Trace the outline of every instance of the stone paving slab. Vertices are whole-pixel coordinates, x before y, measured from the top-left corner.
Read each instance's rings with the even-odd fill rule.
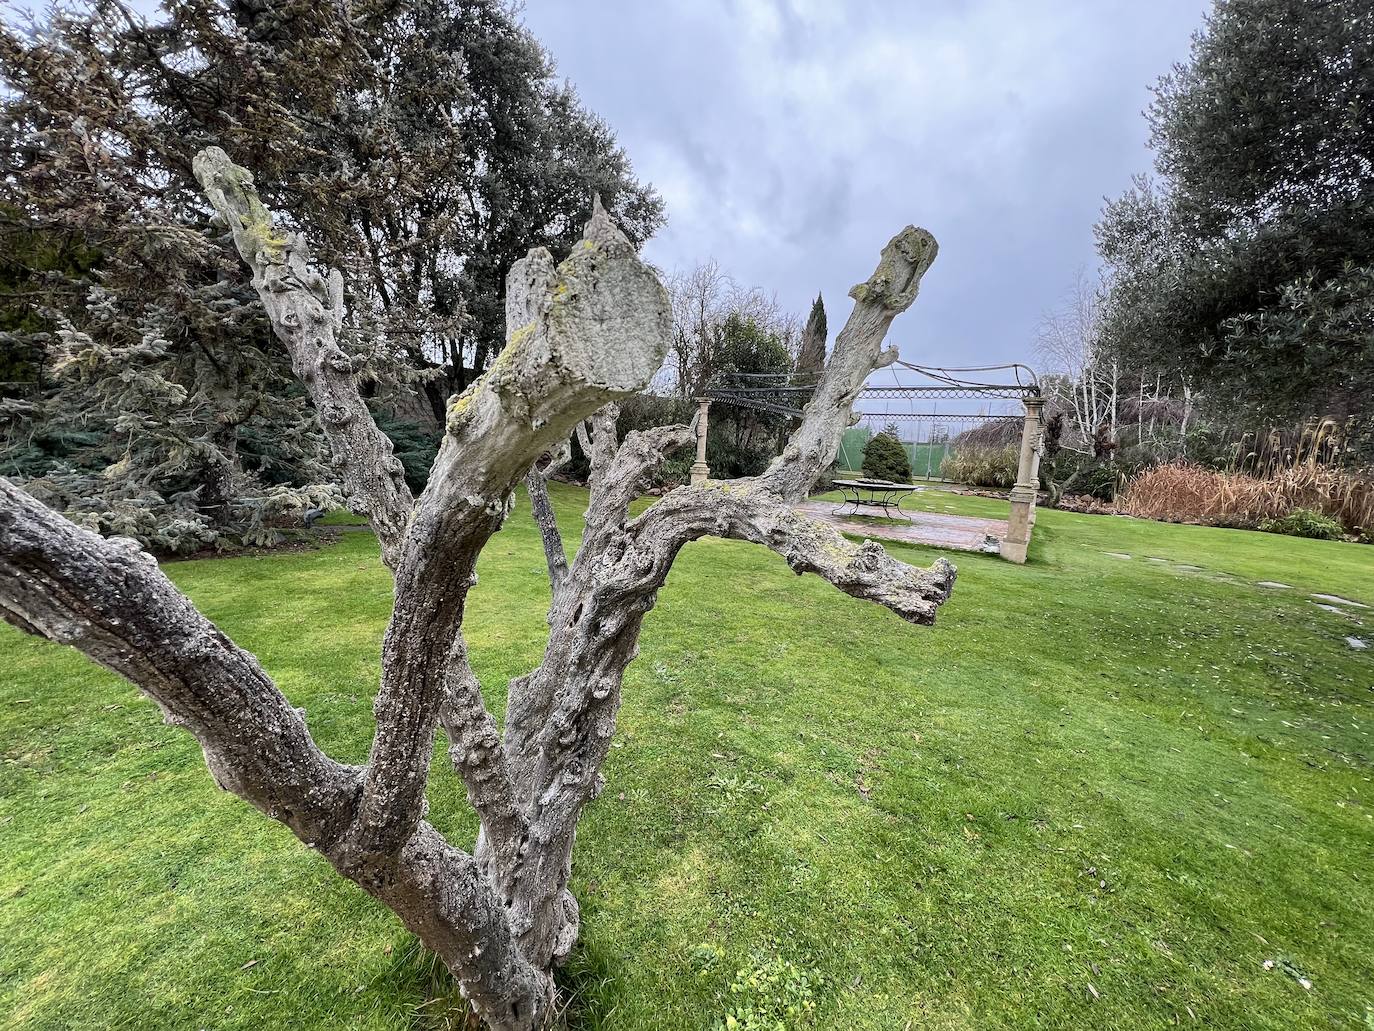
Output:
[[[838,503],[823,501],[807,501],[794,506],[794,510],[818,521],[826,523],[847,534],[956,550],[983,551],[988,535],[1002,541],[1007,533],[1007,521],[987,519],[949,514],[914,511],[909,513],[911,524],[896,520],[881,520],[834,514]]]

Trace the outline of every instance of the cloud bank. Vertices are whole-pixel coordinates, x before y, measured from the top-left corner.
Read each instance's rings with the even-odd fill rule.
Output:
[[[893,326],[905,360],[958,366],[1031,359],[1039,314],[1056,303],[1080,266],[1094,262],[1091,228],[1105,196],[1118,194],[1149,162],[1142,111],[1152,82],[1186,54],[1189,36],[1201,23],[1204,0],[1159,0],[1151,4],[1081,0],[844,0],[604,0],[594,3],[529,0],[523,16],[588,103],[615,128],[641,176],[654,182],[666,199],[669,225],[645,250],[649,259],[670,270],[713,257],[742,282],[769,290],[802,317],[818,289],[824,292],[833,334],[848,312],[847,289],[870,273],[882,245],[904,224],[915,222],[936,234],[942,251],[915,306]]]

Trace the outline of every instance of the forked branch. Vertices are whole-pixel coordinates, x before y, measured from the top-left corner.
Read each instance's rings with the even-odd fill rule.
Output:
[[[310,395],[353,511],[368,516],[379,540],[384,562],[394,570],[399,562],[401,546],[414,501],[390,441],[377,427],[357,386],[358,363],[339,346],[337,336],[344,324],[343,276],[335,269],[322,276],[311,264],[308,246],[301,234],[281,232],[258,196],[250,171],[232,163],[223,150],[213,147],[199,153],[193,161],[194,172],[212,206],[229,229],[238,252],[252,273],[252,282],[275,331],[290,353],[293,370]]]
[[[279,233],[246,172],[214,148],[196,158],[196,172],[253,275],[253,282],[315,405],[351,502],[371,517],[395,581],[395,605],[384,640],[373,747],[363,769],[337,763],[316,748],[300,711],[291,707],[256,661],[207,621],[135,545],[83,531],[0,479],[0,616],[25,630],[70,644],[132,680],[200,741],[216,781],[287,825],[343,873],[386,904],[441,957],[485,1020],[498,1031],[534,1031],[552,1006],[552,969],[577,939],[578,907],[568,888],[577,819],[598,789],[617,714],[624,671],[637,652],[640,629],[684,544],[711,535],[756,542],[783,556],[794,571],[815,573],[853,597],[878,602],[912,623],[930,624],[953,586],[954,568],[940,559],[927,570],[903,564],[872,543],[856,544],[792,511],[833,457],[864,378],[886,360],[880,345],[893,317],[910,305],[936,250],[929,233],[909,227],[890,242],[874,275],[850,292],[856,303],[800,425],[779,458],[758,478],[676,489],[635,519],[628,513],[646,478],[672,450],[691,442],[692,426],[668,426],[615,438],[616,401],[646,386],[663,359],[671,332],[666,292],[597,203],[581,242],[561,265],[540,248],[515,265],[508,280],[508,344],[488,372],[449,405],[445,438],[423,495],[414,500],[358,389],[354,365],[337,343],[343,316],[341,277],[316,273],[301,238]],[[461,625],[480,550],[507,516],[514,487],[528,475],[535,495],[544,478],[532,469],[577,431],[593,468],[586,526],[576,558],[563,571],[561,538],[547,506],[546,552],[555,583],[542,665],[511,684],[503,737],[468,663]],[[441,723],[482,830],[474,856],[452,847],[423,818],[434,734]]]

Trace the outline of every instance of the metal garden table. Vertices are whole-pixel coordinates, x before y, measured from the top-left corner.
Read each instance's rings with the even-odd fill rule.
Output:
[[[843,499],[835,510],[835,514],[843,514],[846,507],[853,509],[849,514],[857,514],[860,507],[878,508],[886,516],[890,517],[893,512],[906,521],[911,522],[910,518],[901,508],[901,502],[911,494],[923,489],[913,484],[905,484],[879,480],[835,480],[832,485],[842,491]]]

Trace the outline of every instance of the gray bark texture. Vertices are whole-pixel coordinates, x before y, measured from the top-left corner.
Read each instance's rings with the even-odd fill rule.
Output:
[[[314,271],[301,237],[278,232],[248,173],[212,147],[194,163],[207,197],[225,223],[319,416],[353,505],[370,517],[395,580],[394,610],[383,641],[372,750],[364,767],[339,764],[316,747],[304,721],[258,663],[199,613],[134,542],[83,531],[0,478],[0,616],[22,629],[74,647],[127,678],[157,702],[168,721],[197,737],[215,782],[284,824],[344,875],[389,907],[446,964],[478,1014],[497,1031],[532,1031],[557,1019],[552,971],[577,942],[579,908],[569,888],[575,832],[583,808],[596,796],[619,709],[624,672],[637,653],[640,628],[683,545],[706,535],[751,541],[777,552],[796,573],[814,573],[853,597],[877,602],[911,623],[930,624],[953,587],[955,571],[943,558],[925,570],[898,562],[875,543],[855,544],[792,510],[834,455],[866,375],[896,355],[880,351],[890,320],[910,305],[937,249],[931,235],[909,226],[890,241],[873,276],[850,292],[855,304],[803,418],[781,454],[761,477],[675,489],[637,518],[628,509],[655,466],[694,437],[685,424],[616,436],[617,400],[645,387],[664,358],[670,335],[669,301],[661,284],[596,202],[582,241],[560,265],[541,248],[513,266],[507,284],[508,344],[488,372],[449,403],[445,438],[425,492],[413,499],[358,390],[354,365],[335,341],[343,316],[341,276]],[[461,633],[478,553],[510,512],[513,490],[524,479],[544,541],[552,588],[547,645],[540,665],[511,683],[503,727],[487,707]],[[449,844],[423,817],[434,735],[440,728],[481,827],[471,854]],[[590,497],[582,539],[569,565],[544,480],[564,458],[570,435],[577,434],[591,462]]]

